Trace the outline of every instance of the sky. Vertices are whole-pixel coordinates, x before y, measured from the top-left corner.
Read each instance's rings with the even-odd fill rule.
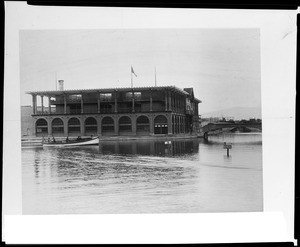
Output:
[[[33,103],[30,95],[25,94],[26,91],[56,90],[56,79],[64,80],[64,89],[83,89],[100,88],[131,87],[131,65],[138,77],[133,77],[133,86],[155,86],[155,66],[157,77],[157,86],[164,86],[173,85],[179,88],[194,87],[194,95],[202,101],[199,108],[199,114],[235,107],[261,107],[260,52],[260,36],[259,29],[97,29],[93,30],[20,30],[20,73],[21,105],[29,105]]]

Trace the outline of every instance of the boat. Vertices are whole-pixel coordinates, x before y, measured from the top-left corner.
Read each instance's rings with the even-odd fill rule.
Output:
[[[43,146],[48,147],[57,147],[74,146],[79,146],[94,145],[98,145],[99,143],[99,137],[92,137],[88,138],[78,138],[73,140],[69,140],[67,139],[63,141],[57,141],[53,140],[47,141],[49,140],[43,140]]]

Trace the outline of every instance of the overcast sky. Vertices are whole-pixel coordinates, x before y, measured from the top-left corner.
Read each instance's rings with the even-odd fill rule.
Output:
[[[56,73],[58,79],[64,79],[64,89],[78,89],[124,87],[130,87],[130,66],[132,65],[138,77],[134,77],[134,86],[154,86],[154,69],[156,65],[158,86],[174,85],[180,88],[193,87],[195,96],[202,101],[199,114],[234,107],[261,107],[260,58],[260,40],[259,29],[121,29],[104,29],[100,30],[70,30],[66,31],[58,30],[20,30],[20,65],[21,105],[31,105],[31,95],[26,95],[24,91],[55,90]]]

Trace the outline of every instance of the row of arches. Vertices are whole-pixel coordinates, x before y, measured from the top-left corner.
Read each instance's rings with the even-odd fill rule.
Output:
[[[168,134],[168,122],[166,116],[161,115],[154,117],[154,134]],[[132,133],[133,129],[133,124],[131,118],[127,116],[121,116],[117,122],[118,132],[120,134]],[[136,130],[137,134],[150,134],[150,119],[146,116],[139,116],[136,120]],[[66,126],[68,135],[79,135],[82,133],[80,120],[75,117],[71,117],[67,122]],[[97,120],[93,117],[89,117],[84,120],[83,126],[85,135],[92,135],[98,133],[98,125]],[[115,132],[115,121],[112,117],[106,116],[101,121],[101,133],[104,135],[109,135]],[[65,126],[63,120],[60,118],[54,118],[50,123],[51,135],[63,135],[65,132]],[[41,118],[36,121],[35,127],[36,129],[36,135],[41,136],[48,135],[48,122],[43,118]]]

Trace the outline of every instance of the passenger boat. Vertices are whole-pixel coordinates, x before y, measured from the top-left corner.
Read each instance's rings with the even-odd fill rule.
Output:
[[[47,146],[46,147],[50,146],[54,147],[53,146],[61,147],[68,146],[77,146],[94,145],[98,145],[99,143],[99,137],[91,137],[89,138],[80,138],[74,139],[69,140],[67,139],[63,141],[47,140],[43,140],[43,146]]]

